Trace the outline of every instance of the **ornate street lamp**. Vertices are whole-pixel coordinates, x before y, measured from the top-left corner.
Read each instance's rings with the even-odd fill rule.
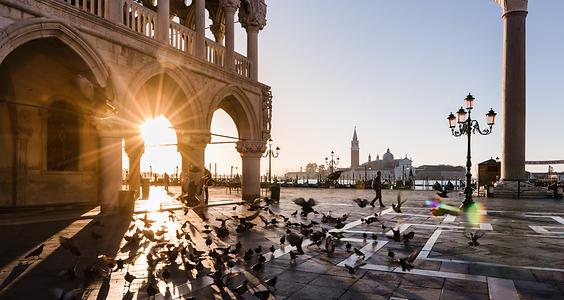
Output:
[[[277,146],[273,152],[272,147],[272,139],[269,139],[268,142],[268,149],[263,157],[268,157],[269,161],[268,176],[268,182],[271,183],[271,159],[273,158],[277,158],[279,155],[280,148],[278,147]]]
[[[489,128],[481,130],[477,121],[471,118],[471,111],[473,108],[475,98],[469,93],[465,99],[466,111],[462,106],[457,112],[457,117],[451,112],[447,118],[452,134],[456,137],[466,135],[468,142],[467,146],[466,177],[465,198],[460,208],[465,211],[474,204],[472,197],[472,192],[471,181],[472,177],[471,170],[472,163],[471,162],[471,135],[477,133],[484,135],[489,135],[492,131],[492,127],[495,122],[496,113],[491,109],[486,115]],[[457,122],[459,128],[455,130]]]
[[[325,161],[327,165],[330,169],[330,173],[333,173],[334,171],[334,167],[336,167],[339,163],[339,158],[338,156],[335,160],[334,157],[334,151],[331,151],[331,158],[330,160],[327,156],[325,159]]]

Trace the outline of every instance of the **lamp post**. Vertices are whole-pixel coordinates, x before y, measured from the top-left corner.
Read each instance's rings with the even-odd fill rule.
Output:
[[[338,165],[339,163],[339,157],[337,157],[335,161],[334,156],[334,151],[331,151],[331,158],[330,160],[327,156],[325,159],[325,161],[327,165],[330,169],[330,173],[333,173],[334,171],[334,167]]]
[[[465,99],[466,111],[462,106],[457,112],[457,117],[451,112],[448,118],[447,117],[452,134],[456,137],[467,135],[467,145],[466,178],[465,197],[460,207],[464,212],[473,205],[471,181],[472,177],[471,170],[472,163],[471,162],[471,135],[477,133],[484,135],[490,134],[495,121],[496,113],[491,109],[486,115],[489,128],[482,130],[480,129],[478,121],[471,119],[471,113],[475,98],[469,93]],[[455,129],[457,122],[458,124],[458,129]]]
[[[272,158],[277,158],[279,155],[280,148],[278,147],[277,146],[273,152],[272,147],[272,139],[269,139],[268,142],[268,149],[265,153],[264,158],[268,157],[269,164],[268,173],[268,182],[271,183],[271,162]]]

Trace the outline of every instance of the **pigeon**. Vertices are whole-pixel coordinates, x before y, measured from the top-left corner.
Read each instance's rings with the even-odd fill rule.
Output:
[[[448,193],[455,189],[454,188],[454,187],[450,181],[449,180],[450,186],[448,183],[444,188],[439,182],[435,182],[435,183],[433,186],[433,190],[437,191],[437,195],[442,198],[448,198]]]
[[[329,254],[333,253],[335,250],[335,245],[333,241],[333,237],[330,235],[328,235],[325,239],[325,252],[327,252]]]
[[[290,261],[295,261],[297,257],[299,254],[295,252],[292,249],[289,253],[290,257]]]
[[[137,277],[133,275],[128,272],[127,271],[124,277],[124,278],[129,284],[130,286],[132,282],[136,279],[137,279]]]
[[[304,254],[304,252],[302,248],[303,238],[304,237],[300,235],[293,232],[291,232],[287,234],[287,240],[290,245],[295,247],[299,254]]]
[[[351,266],[347,264],[345,264],[345,266],[350,274],[352,275],[356,274],[356,273],[360,267],[366,265],[367,263],[363,260],[365,259],[358,259],[353,266]]]
[[[415,232],[411,231],[410,232],[406,234],[402,234],[402,239],[405,245],[407,245],[408,244],[410,240],[414,238],[414,233]]]
[[[26,259],[31,257],[35,257],[35,256],[39,257],[41,253],[42,253],[45,245],[43,244],[42,243],[39,247],[32,251],[24,257],[26,258]]]
[[[347,242],[345,246],[346,247],[346,251],[349,252],[350,252],[350,251],[352,247],[353,246],[349,243],[351,242]]]
[[[284,245],[286,240],[286,235],[283,235],[280,239],[280,245]]]
[[[317,204],[315,200],[311,198],[306,201],[304,198],[296,198],[298,199],[294,199],[293,202],[298,205],[301,206],[301,210],[302,210],[300,214],[305,217],[307,217],[308,214],[314,212],[314,211],[313,207]]]
[[[463,235],[469,240],[468,245],[472,247],[476,247],[480,245],[480,244],[478,241],[478,239],[482,237],[484,234],[485,233],[481,231],[478,231],[474,232],[468,232]]]
[[[357,198],[352,200],[355,202],[360,208],[362,208],[366,207],[369,203],[370,202],[366,199],[363,199]]]
[[[60,236],[59,239],[61,246],[66,249],[70,251],[73,255],[77,256],[81,256],[81,252],[77,245],[71,238],[67,238],[63,236]]]
[[[389,228],[392,230],[393,234],[391,237],[389,235],[388,238],[393,240],[397,242],[400,242],[401,240],[400,229],[398,228],[399,229]]]
[[[402,213],[401,208],[401,206],[408,200],[405,200],[401,201],[401,193],[398,193],[397,196],[397,204],[392,204],[392,206],[393,210],[397,213]]]
[[[331,172],[328,176],[327,174],[327,179],[332,180],[338,180],[340,178],[341,174],[344,171],[336,171],[332,173]]]
[[[271,244],[271,248],[270,246],[269,250],[272,254],[273,253],[277,250],[276,249],[273,244],[272,246]]]
[[[412,263],[416,258],[418,254],[418,250],[414,250],[410,255],[404,258],[397,259],[393,259],[391,263],[398,264],[402,267],[402,271],[411,271],[414,267],[414,265]]]
[[[395,254],[392,250],[388,249],[388,254],[387,254],[390,258],[394,258],[395,256]]]
[[[275,288],[277,281],[277,276],[274,276],[274,277],[267,280],[264,282],[270,287],[274,287],[272,288],[277,289]]]
[[[291,213],[291,216],[296,217],[298,212],[298,210],[294,211],[296,212]]]
[[[363,257],[365,257],[365,254],[361,251],[355,247],[354,249],[354,253],[358,256]]]

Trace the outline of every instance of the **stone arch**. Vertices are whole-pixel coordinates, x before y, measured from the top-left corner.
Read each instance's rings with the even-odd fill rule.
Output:
[[[89,68],[97,84],[102,87],[106,87],[108,82],[109,71],[98,54],[80,35],[77,31],[60,21],[43,18],[34,18],[20,21],[8,27],[0,32],[0,36],[4,36],[0,40],[0,65],[8,55],[22,45],[33,40],[48,38],[56,38],[73,50],[86,64]]]
[[[249,98],[241,88],[235,85],[227,85],[217,92],[211,102],[206,118],[206,128],[211,128],[211,124],[214,112],[218,109],[224,109],[231,117],[235,123],[240,138],[248,140],[259,140],[261,131],[259,127],[258,117]]]
[[[133,77],[128,85],[122,89],[123,93],[119,98],[121,99],[121,106],[135,105],[136,97],[145,85],[151,80],[160,76],[170,78],[175,83],[186,98],[186,103],[182,104],[182,110],[190,112],[192,116],[183,116],[187,119],[181,127],[190,127],[190,129],[198,128],[202,128],[204,123],[201,117],[202,110],[198,93],[194,87],[191,80],[185,70],[175,64],[168,62],[155,62],[144,66],[140,70],[137,75]],[[171,118],[171,116],[165,116],[172,122],[174,126],[178,126]],[[178,119],[178,116],[172,119]]]

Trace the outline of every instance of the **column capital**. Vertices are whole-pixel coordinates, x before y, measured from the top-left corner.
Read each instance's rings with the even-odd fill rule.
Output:
[[[243,27],[248,31],[255,31],[262,30],[266,24],[266,20],[267,6],[264,0],[243,0],[242,6],[239,10],[239,20]]]
[[[209,132],[199,132],[195,133],[181,133],[178,142],[178,147],[179,151],[186,149],[205,149],[208,144],[209,144],[211,140],[211,136]]]
[[[507,14],[508,13],[520,11],[523,12],[527,12],[528,0],[495,0],[501,7],[503,11],[503,15]]]
[[[242,0],[220,0],[219,2],[220,6],[226,13],[230,12],[231,13],[235,13],[236,10],[240,7],[241,1]]]
[[[242,155],[240,156],[252,156],[257,155],[260,157],[266,150],[266,141],[246,141],[242,140],[244,141],[239,141],[236,143],[236,147],[237,151]]]

